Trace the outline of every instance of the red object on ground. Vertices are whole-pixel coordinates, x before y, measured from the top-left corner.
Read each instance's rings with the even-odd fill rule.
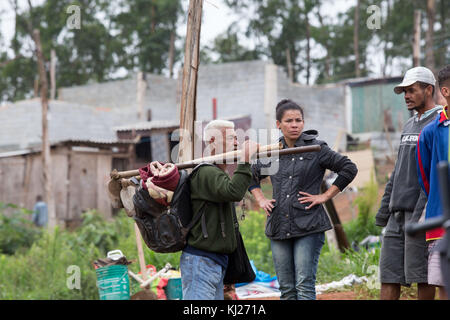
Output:
[[[158,300],[167,300],[167,297],[165,293],[164,289],[167,285],[169,279],[165,278],[161,278],[157,286],[157,294]]]

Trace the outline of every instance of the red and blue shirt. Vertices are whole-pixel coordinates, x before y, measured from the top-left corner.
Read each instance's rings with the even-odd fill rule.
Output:
[[[442,205],[440,197],[437,164],[442,161],[449,161],[449,123],[450,125],[448,106],[446,106],[436,119],[424,127],[419,137],[416,156],[419,182],[422,188],[426,193],[428,197],[425,219],[438,217],[442,215]],[[434,240],[442,238],[445,231],[442,227],[427,231],[426,236],[427,241]]]

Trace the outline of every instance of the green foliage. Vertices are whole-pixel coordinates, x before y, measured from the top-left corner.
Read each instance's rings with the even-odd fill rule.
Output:
[[[344,253],[324,246],[320,255],[317,276],[317,283],[322,284],[340,280],[348,275],[353,274],[360,277],[365,276],[369,277],[375,274],[374,267],[378,267],[380,248],[375,248],[374,250],[370,251],[363,249],[358,252],[352,250],[348,250]]]
[[[354,241],[358,243],[369,235],[377,235],[381,234],[381,229],[375,225],[375,214],[376,206],[378,203],[378,185],[375,180],[373,174],[370,181],[359,191],[359,195],[354,201],[358,208],[358,217],[344,225],[344,230],[350,243]]]
[[[412,58],[412,48],[411,44],[414,20],[414,10],[418,9],[422,11],[422,21],[426,20],[426,1],[416,0],[359,0],[359,22],[355,24],[356,0],[343,12],[336,14],[335,9],[340,3],[324,0],[270,0],[264,1],[256,0],[250,1],[224,0],[239,16],[239,20],[245,19],[249,21],[246,35],[250,38],[258,40],[258,46],[262,55],[269,57],[278,65],[282,66],[287,70],[287,57],[286,50],[289,48],[296,81],[299,74],[310,77],[309,68],[315,68],[318,73],[315,83],[326,83],[335,82],[356,76],[354,48],[354,36],[355,26],[358,25],[359,42],[358,49],[360,60],[359,69],[363,77],[371,74],[373,69],[368,58],[369,49],[384,53],[383,69],[386,73],[386,66],[393,66],[393,60],[399,57]],[[450,21],[449,17],[450,9],[446,0],[437,0],[434,36],[434,52],[437,65],[444,66],[449,57],[448,45]],[[369,29],[366,22],[374,14],[366,11],[372,4],[380,8],[381,22],[380,29]],[[309,47],[314,52],[325,52],[319,56],[306,55]],[[325,11],[333,5],[332,12]]]
[[[117,218],[112,221],[106,221],[97,211],[88,211],[83,216],[83,222],[79,229],[73,232],[56,228],[52,233],[44,229],[40,236],[28,250],[16,251],[14,255],[0,254],[0,299],[98,299],[98,290],[96,286],[96,276],[93,262],[99,258],[105,258],[108,251],[119,249],[126,255],[127,259],[134,262],[128,268],[137,274],[139,268],[134,226],[133,221],[122,210]],[[159,254],[144,249],[146,262],[155,266],[160,269],[168,262],[178,269],[180,253],[170,254]],[[69,289],[66,283],[72,274],[67,272],[69,266],[78,266],[80,270],[80,289]],[[132,288],[135,294],[139,288],[134,282]]]
[[[32,212],[26,209],[20,208],[12,204],[5,204],[0,202],[0,253],[9,254],[14,254],[17,250],[22,249],[29,248],[40,233],[40,230],[33,225],[29,218]],[[10,211],[7,215],[6,211]]]
[[[237,61],[258,60],[261,54],[257,49],[250,50],[240,44],[238,36],[239,32],[238,32],[236,24],[232,24],[224,33],[217,36],[214,40],[212,46],[207,46],[202,49],[201,55],[201,59],[202,63],[223,63]],[[214,59],[211,57],[213,53],[218,54],[218,58]]]
[[[114,73],[124,68],[130,72],[141,70],[145,72],[161,73],[168,65],[168,55],[170,43],[170,33],[176,29],[179,17],[184,14],[180,1],[168,0],[47,0],[29,10],[27,4],[22,11],[18,9],[14,35],[10,43],[0,44],[0,101],[5,100],[14,101],[30,97],[32,95],[37,68],[34,50],[34,44],[31,39],[29,25],[40,30],[43,54],[46,61],[50,61],[50,53],[53,48],[57,57],[56,80],[59,87],[65,87],[85,84],[90,81],[101,82],[115,78]],[[74,15],[66,10],[72,5],[76,5],[80,10],[80,29],[69,29],[67,25],[68,19]],[[180,57],[180,50],[175,47],[175,63]]]
[[[96,259],[105,257],[108,251],[120,249],[132,263],[128,268],[137,274],[140,270],[135,237],[134,222],[122,210],[113,221],[106,221],[97,211],[88,211],[83,216],[83,224],[73,232],[57,228],[53,231],[42,230],[28,249],[25,245],[13,255],[2,253],[0,257],[0,299],[98,299],[98,290],[96,286],[96,276],[93,263]],[[320,256],[316,282],[323,283],[339,280],[352,273],[359,276],[370,275],[369,265],[378,265],[379,247],[370,253],[363,249],[359,252],[349,251],[342,253],[325,245]],[[254,261],[256,268],[275,276],[270,241],[264,234],[266,217],[262,211],[246,211],[246,219],[240,222],[240,228],[250,260]],[[144,244],[145,261],[160,270],[168,261],[175,268],[179,268],[180,252],[171,254],[159,254],[147,249]],[[360,239],[373,232],[368,228],[360,230],[360,225],[351,223],[343,225],[350,239]],[[81,289],[68,289],[67,282],[72,273],[68,273],[68,266],[78,266],[80,270]],[[133,294],[140,290],[138,284],[131,279],[131,293]],[[370,218],[366,225],[371,225]],[[238,217],[241,213],[238,208]]]
[[[372,289],[368,289],[364,284],[364,292],[373,296],[377,295],[378,290],[374,284],[378,282],[377,273],[380,251],[380,247],[376,247],[368,251],[362,247],[358,252],[351,249],[343,253],[335,249],[325,245],[320,256],[317,277],[318,283],[325,283],[339,280],[350,274],[354,274],[358,276],[365,276],[369,278]],[[369,235],[381,235],[381,229],[375,225],[375,215],[374,211],[377,205],[378,193],[378,186],[372,174],[371,181],[367,183],[363,189],[359,191],[359,196],[354,200],[357,206],[359,211],[357,218],[348,222],[343,224],[343,227],[349,242],[357,244]]]

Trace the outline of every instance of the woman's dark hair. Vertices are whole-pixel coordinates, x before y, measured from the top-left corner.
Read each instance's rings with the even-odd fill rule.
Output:
[[[304,114],[303,110],[298,104],[293,101],[289,99],[283,99],[277,104],[276,109],[276,120],[281,121],[284,115],[285,111],[290,110],[297,110],[301,112],[302,118],[304,118]]]

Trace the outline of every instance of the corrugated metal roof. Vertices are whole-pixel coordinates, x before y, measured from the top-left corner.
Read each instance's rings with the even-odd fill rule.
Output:
[[[49,101],[48,125],[49,127],[49,139],[51,144],[58,143],[64,141],[86,141],[100,143],[114,143],[118,142],[116,134],[112,127],[125,123],[130,123],[137,120],[136,112],[124,109],[120,110],[113,110],[105,108],[95,108],[88,106],[56,100]],[[42,109],[40,99],[32,99],[17,102],[0,107],[0,150],[6,151],[21,150],[41,145],[42,129]]]
[[[115,127],[113,129],[118,132],[124,131],[141,130],[163,129],[166,128],[179,128],[179,121],[171,120],[153,120],[155,121],[139,122],[134,124]],[[230,121],[248,117],[251,115],[246,114],[242,114],[230,117],[220,118],[223,120],[230,120]],[[202,122],[208,123],[210,120]]]
[[[154,120],[156,121],[139,122],[134,124],[115,127],[113,129],[116,131],[122,131],[143,130],[148,130],[157,129],[170,128],[179,127],[179,123],[178,121],[166,120]]]

